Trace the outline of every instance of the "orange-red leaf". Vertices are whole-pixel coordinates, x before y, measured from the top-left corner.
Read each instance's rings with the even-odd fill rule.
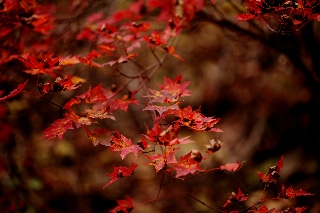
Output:
[[[121,212],[123,213],[127,213],[131,212],[134,208],[133,202],[129,196],[126,196],[126,200],[117,200],[118,206],[117,206],[111,210],[110,209],[110,213],[117,213]]]
[[[230,163],[225,165],[221,165],[220,168],[220,170],[235,171],[239,170],[242,166],[243,162],[242,163],[239,161],[236,162],[238,163]]]
[[[108,177],[112,179],[103,187],[103,189],[110,185],[116,181],[120,178],[127,177],[132,175],[134,170],[137,166],[136,164],[132,164],[129,168],[124,166],[117,166],[119,167],[113,166],[114,170],[112,173],[108,174]]]
[[[176,170],[176,176],[174,177],[178,178],[189,174],[193,174],[197,171],[201,171],[200,163],[193,158],[192,153],[193,152],[190,152],[185,155],[180,157],[179,161],[176,163],[170,165]]]
[[[11,93],[5,96],[0,98],[0,101],[3,101],[10,98],[15,96],[22,92],[22,91],[27,83],[29,81],[27,80],[23,83],[19,84],[17,88],[10,92]]]
[[[121,152],[120,155],[122,159],[123,160],[126,156],[128,154],[132,152],[136,157],[138,153],[138,152],[143,150],[142,149],[139,145],[132,144],[132,141],[123,135],[117,132],[116,136],[112,136],[111,141],[111,145],[110,150],[113,151],[119,151]]]

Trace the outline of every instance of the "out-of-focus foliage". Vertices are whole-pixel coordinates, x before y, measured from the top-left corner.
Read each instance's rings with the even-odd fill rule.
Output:
[[[141,203],[156,197],[161,186],[159,201],[136,206],[133,212],[211,212],[208,208],[187,194],[190,193],[210,206],[217,207],[225,205],[227,200],[231,200],[230,193],[237,190],[235,197],[242,201],[239,206],[248,207],[258,200],[264,187],[255,171],[265,172],[267,166],[273,165],[283,153],[285,157],[280,179],[284,185],[278,188],[286,197],[302,188],[316,196],[306,198],[300,197],[294,201],[268,202],[261,209],[283,209],[293,206],[308,206],[308,212],[319,212],[319,154],[320,138],[318,131],[320,116],[319,110],[320,104],[320,22],[308,20],[298,32],[289,27],[284,34],[272,32],[260,19],[237,23],[237,15],[245,12],[245,5],[235,0],[218,0],[212,5],[209,0],[207,6],[199,10],[187,6],[194,2],[199,6],[202,1],[176,1],[181,4],[172,5],[169,1],[148,1],[154,9],[153,13],[143,16],[141,24],[134,23],[120,32],[108,25],[101,29],[101,33],[117,34],[118,43],[108,44],[110,37],[95,46],[97,23],[117,11],[113,21],[135,18],[135,14],[147,11],[138,11],[140,0],[132,6],[130,17],[120,11],[129,5],[129,1],[55,1],[52,7],[51,1],[20,1],[19,6],[9,0],[0,2],[1,21],[0,78],[0,96],[6,101],[0,103],[0,178],[1,182],[0,199],[0,212],[106,212],[112,209],[122,200],[131,208],[131,200],[125,196],[130,195],[134,203]],[[206,117],[216,116],[221,118],[218,127],[225,133],[193,133],[190,139],[198,142],[199,150],[211,142],[219,141],[223,144],[208,165],[213,167],[239,161],[231,168],[237,168],[235,172],[224,171],[210,172],[179,182],[155,172],[150,166],[140,167],[127,180],[117,179],[112,166],[120,164],[121,158],[107,149],[105,145],[112,139],[107,136],[103,137],[99,129],[94,131],[75,128],[74,117],[67,121],[67,127],[74,130],[48,136],[51,141],[43,139],[42,131],[58,119],[63,119],[65,111],[62,107],[75,95],[81,95],[82,102],[87,103],[89,84],[115,92],[128,82],[127,76],[133,76],[140,71],[131,59],[146,66],[153,63],[162,63],[157,70],[144,78],[152,77],[147,85],[153,88],[166,76],[173,79],[180,74],[191,83],[188,89],[192,90],[192,96],[186,97],[182,105],[199,108]],[[101,112],[100,116],[117,119],[101,120],[100,124],[104,127],[118,130],[133,140],[139,140],[150,122],[149,110],[142,111],[143,106],[123,105],[127,112],[114,110],[114,115]],[[168,41],[161,40],[157,30],[166,27],[163,19],[171,15],[162,11],[173,11],[178,16],[186,12],[189,25],[183,29],[178,27],[179,21],[174,22],[177,31],[182,30],[182,34],[173,40],[172,45],[166,47],[160,46]],[[129,28],[132,32],[150,30],[149,21],[155,29],[148,37],[141,34],[137,43],[126,33]],[[158,58],[143,48],[153,44],[160,52],[167,53],[172,57]],[[175,96],[150,92],[155,101],[165,98],[175,100]],[[92,48],[97,48],[104,54],[113,52],[117,54],[94,61],[99,55]],[[133,90],[140,85],[138,79],[132,79],[128,89]],[[140,88],[136,96],[140,103],[144,100],[145,90]],[[121,100],[130,101],[130,93],[120,93]],[[125,159],[127,169],[134,155],[127,155]],[[81,112],[82,108],[73,103],[74,111]],[[102,191],[110,177],[113,183]],[[262,19],[270,25],[276,22],[269,22],[269,16]],[[82,112],[95,116],[98,110],[94,112],[88,111]],[[185,130],[181,135],[189,135],[191,131]],[[73,77],[60,75],[71,72]],[[318,13],[319,5],[311,9]],[[111,69],[117,63],[119,71]],[[29,90],[21,93],[17,88]],[[129,52],[135,50],[138,57]],[[285,10],[279,10],[274,17]],[[155,14],[161,18],[155,21]],[[109,67],[101,69],[101,64]],[[54,127],[62,127],[63,122]],[[182,148],[178,151],[186,155]]]

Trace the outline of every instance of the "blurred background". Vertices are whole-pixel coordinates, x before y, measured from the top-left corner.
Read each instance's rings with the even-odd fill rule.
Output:
[[[209,172],[184,181],[175,180],[167,175],[164,178],[158,202],[143,203],[155,198],[159,191],[162,173],[156,174],[153,168],[146,166],[139,167],[133,176],[120,180],[103,190],[102,188],[109,179],[106,175],[112,171],[112,165],[122,165],[121,159],[102,145],[94,146],[88,139],[85,131],[81,130],[68,131],[62,140],[45,141],[41,136],[41,131],[48,127],[53,121],[63,116],[63,110],[47,101],[29,94],[22,94],[9,100],[0,103],[0,179],[1,183],[0,198],[0,212],[91,212],[98,213],[107,212],[116,206],[116,200],[124,199],[127,194],[133,199],[136,208],[132,212],[149,212],[158,213],[171,212],[214,212],[191,197],[189,193],[214,208],[220,209],[233,192],[237,192],[239,186],[243,193],[251,195],[249,200],[238,206],[243,209],[259,201],[263,187],[257,176],[257,171],[267,172],[268,166],[276,165],[281,156],[284,155],[284,164],[279,181],[274,190],[267,191],[266,196],[274,196],[282,183],[295,189],[303,189],[316,195],[292,200],[271,201],[266,203],[268,207],[279,209],[296,206],[309,206],[307,212],[320,213],[320,178],[319,167],[320,133],[320,22],[314,21],[308,23],[300,31],[284,34],[272,32],[266,25],[258,21],[236,23],[234,16],[245,9],[241,1],[219,0],[214,5],[208,6],[198,12],[188,28],[175,41],[176,52],[185,60],[181,61],[173,57],[168,57],[149,83],[150,87],[156,89],[158,84],[163,82],[163,76],[173,78],[182,73],[183,81],[191,81],[189,88],[193,95],[184,99],[183,105],[190,105],[195,109],[200,107],[204,115],[222,118],[218,126],[224,133],[205,133],[183,132],[197,142],[196,148],[204,150],[203,144],[208,144],[211,138],[220,140],[224,145],[214,156],[209,163],[210,167],[241,161],[245,161],[241,170],[235,172],[219,171]],[[93,47],[89,42],[74,39],[82,27],[84,20],[91,14],[101,11],[107,15],[127,5],[129,1],[89,1],[85,4],[72,0],[73,8],[69,7],[70,1],[56,1],[55,13],[58,17],[54,34],[57,40],[52,41],[50,51],[57,55],[84,54]],[[82,94],[91,85],[95,86],[100,83],[105,87],[124,84],[127,79],[119,77],[113,79],[108,72],[81,65],[75,65],[64,70],[87,80],[78,90],[52,94],[48,99],[53,102],[62,105],[74,95]],[[128,112],[115,112],[117,121],[106,121],[102,124],[111,129],[117,129],[135,142],[139,140],[151,118],[147,112],[142,112],[143,106],[130,106]],[[17,83],[29,78],[27,90],[36,91],[36,77],[21,72],[23,65],[17,59],[1,64],[0,90],[10,91],[16,87]],[[141,48],[138,61],[145,66],[154,63],[155,59],[152,54]],[[130,74],[140,71],[134,64],[126,63],[119,68]],[[35,35],[21,39],[25,42],[32,42],[40,38]],[[144,103],[144,91],[140,90],[137,95],[140,103]],[[39,3],[53,3],[48,1],[39,1]],[[125,158],[129,162],[132,156]],[[134,88],[134,83],[129,86]]]

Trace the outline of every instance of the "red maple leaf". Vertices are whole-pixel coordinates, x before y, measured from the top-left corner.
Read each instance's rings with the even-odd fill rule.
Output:
[[[96,40],[97,36],[97,34],[89,28],[87,27],[83,29],[76,37],[77,40],[89,40],[87,41],[92,42]]]
[[[138,101],[134,98],[134,96],[136,93],[136,91],[129,91],[128,94],[124,95],[121,99],[114,99],[110,105],[113,106],[110,108],[115,109],[120,109],[126,112],[128,110],[128,106],[131,104],[139,105]]]
[[[133,175],[133,172],[137,166],[136,164],[132,164],[129,168],[124,166],[113,166],[114,170],[112,173],[108,174],[108,177],[112,179],[103,187],[103,189],[107,187],[116,181],[120,178],[121,178]]]
[[[102,65],[97,63],[92,60],[92,59],[80,57],[77,57],[79,61],[80,62],[86,65],[88,65],[92,67],[96,67],[98,68],[104,66]]]
[[[43,131],[43,137],[46,138],[47,141],[57,137],[61,140],[65,132],[69,129],[74,129],[72,124],[74,120],[69,117],[64,117],[66,118],[59,119],[57,120],[49,127],[44,130]]]
[[[17,88],[13,90],[7,95],[3,97],[0,98],[0,101],[3,101],[10,98],[15,96],[22,92],[22,91],[27,83],[29,81],[27,80],[23,83],[19,84]]]
[[[280,174],[279,174],[283,166],[283,157],[282,155],[278,162],[276,166],[274,166],[268,167],[268,172],[264,174],[262,172],[258,171],[257,174],[261,181],[267,184],[268,185],[274,183],[276,183],[278,178],[280,177]]]
[[[161,90],[165,90],[169,92],[172,95],[181,97],[190,96],[191,91],[187,89],[186,88],[190,85],[190,81],[182,82],[182,75],[180,75],[178,76],[172,80],[169,78],[165,77],[164,80],[164,84],[160,84],[159,86]]]
[[[97,129],[92,130],[94,131],[90,131],[85,125],[84,127],[85,131],[86,129],[87,135],[89,139],[93,144],[95,146],[99,144],[101,144],[105,146],[111,146],[111,144],[110,142],[112,137],[113,131],[109,131],[105,128]]]
[[[144,36],[145,41],[149,43],[150,44],[158,46],[166,43],[165,42],[164,39],[163,41],[158,31],[157,32],[156,30],[152,32],[150,36]]]
[[[45,83],[39,83],[37,86],[41,94],[45,95],[48,94],[55,92],[65,91],[72,90],[76,89],[82,85],[77,84],[73,84],[72,78],[71,77],[69,73],[68,76],[66,79],[61,79],[60,77],[56,78],[55,82],[53,83],[52,83],[49,81]]]
[[[111,110],[108,104],[109,103],[104,102],[102,103],[98,103],[94,104],[91,108],[87,109],[84,110],[85,114],[86,112],[87,117],[92,118],[104,119],[107,118],[111,119],[115,121],[116,119],[112,113],[110,113],[114,110]]]
[[[224,207],[226,207],[232,204],[233,203],[237,202],[241,202],[245,201],[250,197],[247,195],[242,193],[241,189],[239,188],[238,187],[238,191],[237,195],[235,192],[232,192],[231,196],[229,198],[223,206]]]
[[[149,103],[159,102],[160,103],[174,103],[178,101],[181,97],[190,96],[191,91],[186,88],[189,86],[190,82],[182,82],[182,75],[178,75],[175,79],[172,80],[166,77],[164,79],[164,84],[159,84],[160,90],[151,90],[150,88],[151,95],[144,96],[150,98]]]
[[[167,111],[172,110],[178,110],[179,108],[178,103],[175,103],[177,104],[167,106],[165,105],[150,105],[146,106],[143,110],[147,110],[156,111],[158,112],[160,116]]]
[[[69,112],[64,114],[64,118],[56,120],[47,128],[43,131],[43,136],[47,141],[56,137],[60,138],[61,140],[66,131],[70,129],[74,129],[74,125],[77,128],[88,125],[92,125],[92,121],[90,118],[86,117],[78,116],[72,108],[73,105],[81,103],[80,102],[80,100],[73,98],[72,98],[64,105],[64,109],[65,109]]]
[[[199,131],[217,132],[221,132],[223,131],[218,128],[213,127],[218,123],[220,119],[219,118],[207,117],[205,116],[198,110],[193,111],[191,107],[192,106],[188,106],[184,108],[179,110],[172,111],[168,111],[168,115],[172,114],[173,115],[179,118],[176,122],[178,122],[181,126],[185,126],[191,129]]]
[[[184,144],[193,143],[195,142],[189,139],[191,137],[189,136],[185,136],[187,137],[180,138],[176,137],[170,141],[168,145],[171,146],[173,146],[179,144]]]
[[[248,213],[269,213],[268,207],[265,205],[261,206],[259,209],[255,210],[249,210]]]
[[[229,163],[225,165],[221,165],[220,168],[220,170],[235,171],[239,170],[239,168],[240,170],[243,164],[243,161],[242,163],[239,161],[236,162],[238,163]]]
[[[282,169],[283,165],[283,160],[284,156],[282,155],[277,164],[277,170],[276,170],[279,174]]]
[[[189,174],[193,174],[197,171],[201,171],[203,169],[201,169],[199,161],[195,160],[193,156],[192,155],[192,151],[181,157],[177,163],[170,164],[176,171],[176,176],[174,177],[178,178]]]
[[[281,192],[279,193],[279,197],[289,199],[293,199],[300,196],[310,196],[314,194],[312,194],[307,192],[301,189],[297,190],[295,190],[291,187],[287,188],[286,189],[284,185],[282,185]]]
[[[302,207],[298,207],[294,208],[294,212],[297,213],[301,213],[308,209],[308,207],[304,207],[306,206]]]
[[[67,57],[61,58],[59,62],[59,64],[63,66],[72,65],[80,63],[80,60],[77,58],[79,57],[73,56],[74,57],[68,56]]]
[[[178,138],[179,126],[177,125],[170,125],[166,128],[162,128],[160,124],[157,121],[151,130],[147,129],[147,131],[146,135],[144,135],[145,138],[156,144],[168,146],[173,146],[177,144],[189,143],[193,142],[187,138],[189,138],[190,137]]]
[[[34,10],[37,6],[37,4],[35,0],[22,0],[21,2],[20,0],[20,5],[23,9],[24,7],[25,12],[28,13],[30,11]]]
[[[255,15],[251,14],[238,14],[238,16],[237,14],[235,18],[236,18],[239,22],[251,20],[256,18]]]
[[[53,85],[53,90],[54,92],[65,91],[77,89],[77,88],[81,86],[79,85],[74,85],[72,82],[72,80],[70,74],[68,74],[67,78],[63,79],[62,79],[59,77],[56,79]]]
[[[43,131],[43,137],[46,138],[47,141],[56,137],[59,137],[57,138],[62,139],[62,137],[65,133],[66,131],[70,129],[74,129],[73,124],[77,128],[87,125],[91,125],[93,123],[92,122],[89,118],[85,117],[80,117],[73,112],[69,112],[69,113],[64,114],[65,118],[59,119],[55,121],[49,127],[44,130]]]
[[[118,206],[117,206],[109,211],[111,212],[109,213],[117,213],[121,212],[123,213],[127,213],[131,212],[134,208],[133,202],[129,196],[128,197],[127,195],[125,200],[117,200]]]
[[[175,53],[175,48],[172,46],[169,46],[162,48],[168,53],[174,57],[180,60],[180,61],[184,61],[184,59],[179,55]]]
[[[291,213],[303,213],[306,209],[307,211],[308,207],[296,207],[292,209],[286,208],[288,209],[282,210],[276,210],[275,208],[269,209],[268,208],[266,205],[261,206],[259,209],[253,210],[249,210],[248,213],[282,213],[286,212]]]
[[[122,55],[116,60],[110,61],[106,63],[102,64],[102,66],[107,65],[112,66],[116,64],[126,63],[131,59],[137,56],[137,54],[134,54],[133,53],[126,55]]]
[[[165,151],[161,154],[155,154],[151,156],[145,156],[152,162],[147,164],[148,165],[154,166],[156,170],[156,172],[158,172],[165,167],[165,165],[169,164],[173,164],[177,163],[175,156],[175,153],[180,149],[178,148],[174,148],[171,146],[167,147],[166,147]]]
[[[137,158],[138,151],[142,151],[142,148],[138,145],[136,145],[132,144],[132,141],[118,132],[116,132],[116,136],[113,135],[111,139],[111,145],[110,150],[113,151],[119,151],[121,152],[120,155],[122,159],[123,160],[126,156],[128,154],[132,152]]]
[[[105,91],[102,87],[102,86],[101,82],[100,84],[93,88],[90,86],[88,90],[88,91],[83,94],[79,96],[76,97],[83,99],[84,99],[85,103],[89,103],[89,104],[98,102],[101,103],[102,103],[108,100],[108,96],[107,98]]]

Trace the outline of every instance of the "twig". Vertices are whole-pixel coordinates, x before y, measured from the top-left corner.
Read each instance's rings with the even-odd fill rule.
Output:
[[[193,199],[197,201],[203,205],[214,211],[223,213],[223,211],[221,210],[216,209],[210,206],[204,202],[200,200],[194,196],[190,193],[188,193],[189,196],[193,198]]]

